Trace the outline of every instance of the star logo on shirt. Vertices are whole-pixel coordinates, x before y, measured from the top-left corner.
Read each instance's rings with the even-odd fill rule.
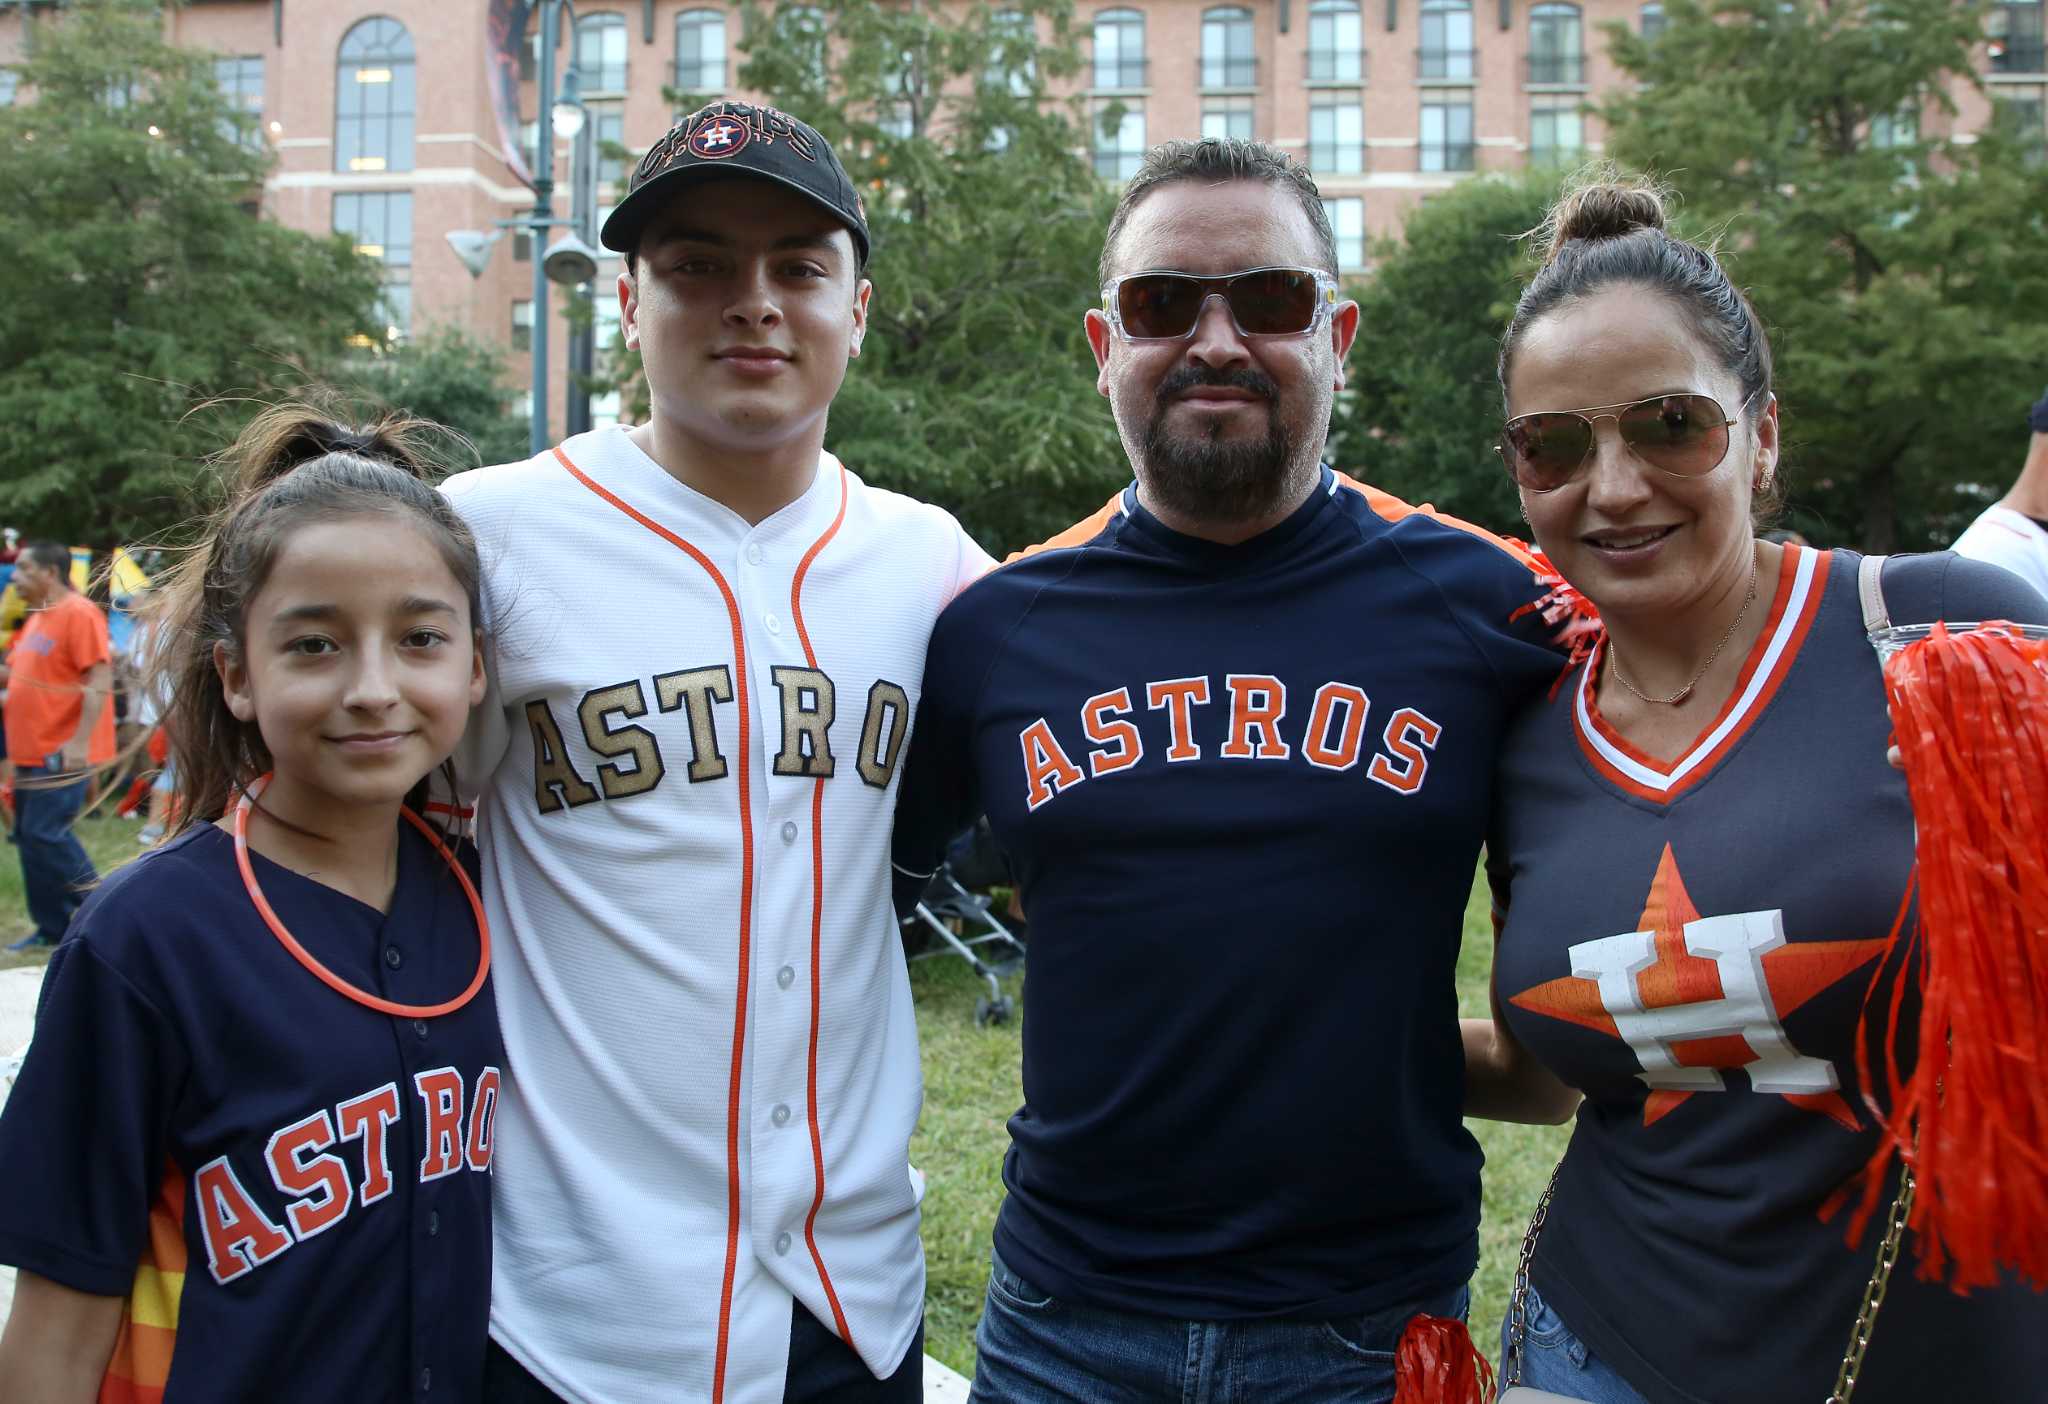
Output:
[[[1638,1056],[1641,1080],[1651,1089],[1644,1107],[1644,1125],[1652,1125],[1698,1092],[1728,1090],[1725,1070],[1742,1069],[1752,1091],[1780,1095],[1797,1107],[1829,1117],[1850,1131],[1860,1130],[1859,1118],[1843,1096],[1834,1063],[1800,1053],[1789,1041],[1782,1018],[1880,955],[1889,943],[1883,939],[1787,943],[1780,910],[1703,917],[1685,889],[1674,851],[1665,845],[1637,931],[1577,943],[1570,948],[1572,974],[1528,989],[1509,1001],[1520,1008],[1622,1039]]]

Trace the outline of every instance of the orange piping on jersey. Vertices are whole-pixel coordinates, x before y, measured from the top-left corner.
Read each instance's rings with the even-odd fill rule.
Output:
[[[1001,564],[1008,565],[1043,552],[1083,545],[1094,538],[1112,520],[1122,512],[1122,489],[1102,507],[1088,517],[1045,541],[1022,549],[1007,556]]]
[[[1542,579],[1553,572],[1522,547],[1481,527],[1458,518],[1437,512],[1431,505],[1414,506],[1382,490],[1333,470],[1333,476],[1337,486],[1361,494],[1374,514],[1390,522],[1409,516],[1422,516],[1453,529],[1464,532],[1495,547],[1528,569],[1532,575]]]
[[[754,853],[750,799],[750,702],[742,621],[734,594],[714,564],[700,550],[588,477],[558,446],[552,451],[568,472],[596,495],[695,560],[716,584],[727,608],[734,652],[741,763],[737,767],[742,859],[739,911],[739,944],[733,1039],[729,1078],[727,1151],[728,1163],[728,1232],[712,1389],[712,1404],[722,1404],[740,1226],[740,1181],[737,1167],[742,1063],[745,1041],[751,955],[751,895],[754,872]]]
[[[1831,553],[1819,552],[1799,615],[1788,623],[1785,617],[1793,592],[1801,546],[1785,544],[1777,588],[1769,613],[1720,712],[1701,729],[1692,746],[1672,760],[1660,760],[1632,745],[1600,715],[1594,686],[1601,660],[1598,649],[1589,661],[1582,689],[1586,712],[1602,741],[1643,767],[1665,776],[1692,759],[1688,773],[1667,789],[1661,791],[1642,784],[1615,767],[1583,731],[1574,708],[1573,728],[1578,744],[1598,773],[1627,793],[1660,805],[1669,803],[1708,776],[1762,715],[1789,672],[1818,614],[1832,563]],[[1692,761],[1695,748],[1734,714],[1775,637],[1788,627],[1790,632],[1761,688],[1732,727],[1709,752]]]
[[[822,845],[822,804],[826,782],[822,776],[814,782],[812,805],[812,840],[813,882],[811,928],[811,1012],[807,1064],[807,1106],[814,1166],[814,1198],[805,1222],[805,1239],[830,1306],[838,1335],[851,1347],[853,1343],[849,1327],[815,1239],[814,1227],[825,1193],[824,1163],[818,1115],[817,1066],[821,1003],[821,929],[823,890]],[[809,668],[821,672],[802,614],[801,591],[809,567],[842,526],[847,506],[846,470],[840,466],[840,504],[833,521],[800,560],[792,580],[790,603],[793,620]]]

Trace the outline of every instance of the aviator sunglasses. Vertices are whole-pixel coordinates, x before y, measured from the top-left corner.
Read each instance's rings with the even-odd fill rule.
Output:
[[[1551,492],[1572,480],[1591,457],[1597,420],[1613,418],[1623,443],[1645,464],[1677,477],[1700,477],[1712,472],[1725,459],[1730,445],[1729,431],[1756,398],[1761,389],[1746,399],[1735,417],[1728,417],[1718,399],[1702,394],[1671,394],[1577,410],[1545,411],[1518,416],[1506,422],[1497,450],[1517,485],[1534,492]]]
[[[1337,281],[1327,274],[1306,268],[1264,267],[1209,278],[1173,271],[1148,271],[1126,275],[1103,287],[1103,308],[1119,336],[1128,341],[1178,340],[1191,337],[1210,296],[1222,297],[1240,336],[1299,335],[1317,330],[1335,301]]]

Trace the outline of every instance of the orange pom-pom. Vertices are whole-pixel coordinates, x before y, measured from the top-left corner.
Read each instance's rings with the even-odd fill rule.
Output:
[[[1493,1371],[1489,1361],[1476,1349],[1462,1320],[1419,1315],[1409,1321],[1397,1345],[1395,1404],[1486,1404],[1492,1397]]]
[[[1920,1238],[1920,1276],[1947,1279],[1956,1292],[1997,1283],[2008,1270],[2040,1289],[2048,1286],[2048,950],[2048,640],[2026,638],[2016,627],[1989,624],[1956,634],[1939,625],[1886,660],[1885,683],[1915,819],[1919,922],[1889,1004],[1884,1035],[1886,1108],[1875,1107],[1886,1132],[1870,1164],[1850,1231],[1853,1242],[1867,1223],[1894,1155],[1913,1169],[1918,1188],[1909,1223]],[[1896,1057],[1904,977],[1916,971],[1922,995],[1916,1061],[1902,1077]],[[1859,1067],[1870,1090],[1866,1040],[1859,1031]]]

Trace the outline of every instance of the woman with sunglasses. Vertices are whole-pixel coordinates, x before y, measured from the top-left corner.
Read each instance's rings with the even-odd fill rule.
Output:
[[[1604,182],[1570,193],[1551,214],[1549,258],[1520,301],[1499,356],[1508,417],[1500,448],[1537,542],[1565,579],[1599,609],[1605,633],[1550,698],[1519,717],[1504,744],[1488,866],[1500,911],[1492,1020],[1466,1021],[1468,1112],[1503,1120],[1560,1120],[1579,1102],[1575,1131],[1540,1217],[1526,1289],[1504,1325],[1503,1348],[1519,1345],[1521,1383],[1601,1404],[1813,1404],[1830,1396],[1882,1238],[1883,1216],[1853,1249],[1821,1207],[1871,1157],[1877,1132],[1859,1081],[1855,1042],[1866,990],[1888,991],[1900,972],[1885,943],[1908,887],[1914,837],[1903,777],[1885,761],[1889,724],[1876,657],[1864,638],[1857,553],[1759,540],[1756,525],[1778,502],[1781,437],[1768,340],[1754,310],[1711,253],[1666,233],[1661,198],[1647,186]],[[1963,1299],[1915,1278],[1911,1234],[1863,1363],[1856,1404],[2033,1398],[2048,1373],[2048,1300],[2017,1287]],[[2048,603],[2015,577],[1944,552],[1886,562],[1881,589],[1893,620],[2048,620]]]

